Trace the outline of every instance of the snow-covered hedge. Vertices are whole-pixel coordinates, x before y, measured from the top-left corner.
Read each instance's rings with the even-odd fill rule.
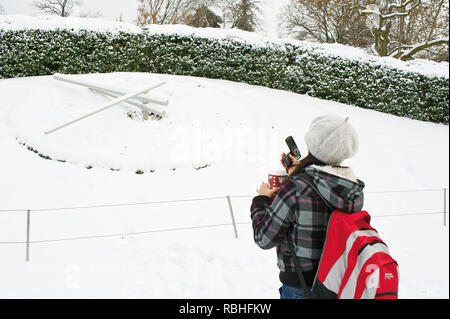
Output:
[[[361,59],[353,59],[331,54],[311,46],[298,45],[294,42],[267,42],[261,46],[230,38],[216,38],[177,34],[157,33],[149,31],[137,32],[105,32],[63,29],[52,30],[30,29],[24,30],[0,29],[0,78],[46,75],[55,73],[130,72],[149,72],[196,76],[229,80],[281,89],[389,113],[414,119],[449,124],[449,77],[407,71],[381,63],[374,63]]]

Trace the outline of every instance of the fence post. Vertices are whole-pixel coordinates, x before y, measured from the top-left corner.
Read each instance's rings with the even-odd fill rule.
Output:
[[[447,207],[446,209],[447,203],[447,190],[448,189],[444,188],[444,211],[443,209],[444,215],[444,226],[446,226],[446,215]]]
[[[234,215],[232,207],[231,200],[229,195],[227,195],[227,198],[229,209],[231,216],[233,226],[235,237],[236,238],[238,238],[238,234],[235,221]]]
[[[29,261],[29,257],[30,239],[30,210],[27,210],[27,226],[26,243],[26,260],[27,262]]]

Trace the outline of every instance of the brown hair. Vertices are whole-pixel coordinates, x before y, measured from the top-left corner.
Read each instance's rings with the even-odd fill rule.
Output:
[[[305,168],[308,166],[313,165],[322,166],[326,166],[327,164],[323,162],[318,159],[313,155],[311,153],[307,153],[309,154],[304,158],[300,160],[295,169],[290,176],[293,176],[301,173],[304,172]]]

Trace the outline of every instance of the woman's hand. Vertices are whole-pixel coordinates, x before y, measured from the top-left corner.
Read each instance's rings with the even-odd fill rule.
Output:
[[[264,182],[262,182],[260,187],[259,190],[257,190],[258,195],[261,196],[266,196],[270,198],[272,198],[274,195],[279,189],[280,188],[274,188],[270,189],[269,184]]]
[[[292,162],[292,166],[287,170],[288,175],[291,175],[294,171],[296,167],[296,166],[299,162],[293,155],[289,154],[289,158],[290,158]],[[280,163],[281,161],[282,166],[286,169],[286,167],[282,160],[286,155],[285,153],[282,153]]]

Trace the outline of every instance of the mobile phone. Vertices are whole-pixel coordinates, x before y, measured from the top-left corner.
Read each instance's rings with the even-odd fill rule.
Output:
[[[289,156],[290,155],[294,156],[298,161],[301,157],[301,154],[292,136],[290,136],[285,139],[285,141],[290,151],[284,158],[283,156],[282,161],[286,168],[288,168],[292,166],[294,164]]]

